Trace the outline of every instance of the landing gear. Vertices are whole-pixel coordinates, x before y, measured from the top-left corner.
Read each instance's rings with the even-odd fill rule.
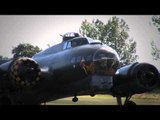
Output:
[[[77,102],[78,100],[78,99],[75,95],[73,99],[72,97],[72,101],[74,102]]]
[[[125,100],[124,105],[136,105],[136,103],[130,100],[131,96],[127,96]],[[118,105],[122,105],[122,100],[120,96],[116,97],[117,99],[117,103]]]
[[[125,105],[136,105],[136,103],[130,100],[131,96],[127,96],[125,101],[124,104]]]
[[[136,103],[132,101],[129,101],[125,104],[123,105],[136,105]]]
[[[96,95],[93,93],[89,95],[92,97],[94,97]]]
[[[121,97],[117,96],[119,97],[115,97],[117,98],[117,103],[118,105],[122,105],[122,101]]]

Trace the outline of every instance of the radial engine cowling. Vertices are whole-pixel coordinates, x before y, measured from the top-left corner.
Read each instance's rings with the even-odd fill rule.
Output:
[[[37,81],[38,83],[40,79],[40,69],[38,64],[33,60],[29,58],[18,58],[17,60],[13,61],[11,65],[10,66],[9,71],[9,75],[13,82],[16,86],[21,87],[27,86],[27,87],[36,85]]]
[[[117,70],[117,72],[115,76],[114,77],[114,82],[113,93],[120,96],[125,96],[137,93],[142,93],[144,92],[153,90],[155,88],[159,81],[158,82],[159,73],[156,67],[150,64],[146,63],[139,63],[137,62],[130,65],[128,65]]]

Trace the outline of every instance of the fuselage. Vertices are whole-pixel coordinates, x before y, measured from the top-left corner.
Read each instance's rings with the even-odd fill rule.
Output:
[[[67,33],[63,36],[63,40],[62,42],[36,54],[31,58],[26,57],[22,57],[14,58],[4,63],[0,64],[0,105],[8,104],[19,105],[17,104],[32,105],[39,104],[51,101],[62,98],[74,96],[72,101],[76,102],[79,95],[90,95],[92,96],[96,94],[109,94],[117,98],[118,105],[123,103],[120,101],[120,97],[126,97],[126,104],[132,95],[142,93],[153,90],[158,84],[159,80],[159,73],[156,67],[150,64],[146,63],[139,63],[137,62],[121,67],[119,63],[119,57],[116,51],[108,46],[103,44],[101,41],[92,39],[87,37],[81,37],[77,34]]]
[[[111,48],[107,46],[102,44],[100,41],[96,40],[92,40],[91,38],[86,38],[78,37],[71,40],[66,41],[51,47],[46,50],[39,53],[32,57],[37,62],[40,67],[42,72],[47,73],[48,79],[49,80],[43,80],[42,83],[37,90],[40,92],[40,91],[44,93],[44,95],[40,95],[52,99],[54,98],[70,96],[77,95],[82,95],[94,93],[109,93],[112,86],[113,86],[113,82],[112,77],[115,73],[118,68],[119,64],[119,58],[117,53]],[[72,41],[82,42],[85,44],[80,44],[76,46],[72,47],[71,44]]]
[[[54,100],[67,97],[74,96],[73,101],[76,101],[76,96],[83,95],[108,94],[118,98],[121,97],[130,97],[135,94],[143,93],[154,89],[158,83],[159,79],[159,73],[156,67],[150,64],[146,63],[138,63],[138,62],[122,67],[119,66],[119,57],[116,51],[104,44],[98,40],[94,40],[90,38],[77,36],[78,37],[70,37],[66,39],[62,42],[34,55],[32,58],[25,57],[21,57],[13,59],[0,65],[0,104],[22,104],[27,105],[40,104],[44,102],[48,102]],[[120,102],[117,103],[120,104]]]

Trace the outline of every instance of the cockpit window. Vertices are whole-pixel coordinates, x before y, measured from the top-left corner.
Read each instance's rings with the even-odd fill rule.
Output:
[[[87,44],[89,44],[88,40],[86,38],[78,37],[80,38],[75,38],[71,40],[66,42],[64,45],[63,49],[73,48],[79,46]]]
[[[71,42],[71,46],[74,47],[78,46],[78,42],[74,40],[72,41]]]
[[[71,42],[70,40],[67,44],[67,48],[66,46],[67,49],[73,47],[71,46]]]

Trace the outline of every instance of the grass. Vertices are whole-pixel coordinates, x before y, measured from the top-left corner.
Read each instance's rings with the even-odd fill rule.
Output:
[[[156,89],[151,92],[149,92],[141,94],[136,94],[132,97],[136,99],[141,99],[154,100],[159,100],[160,102],[160,89]]]
[[[57,100],[46,103],[46,105],[117,105],[117,103],[116,98],[111,96],[112,95],[96,95],[95,97],[87,96],[77,96],[79,100],[77,101],[79,102],[72,102],[72,98],[74,97],[70,97]],[[138,94],[134,95],[131,99],[133,101],[138,105],[160,105],[160,95],[158,94],[145,93],[143,94]],[[125,98],[122,98],[122,102],[126,101],[125,100]]]
[[[111,105],[117,104],[116,103],[116,99],[114,100],[112,96],[106,95],[96,95],[95,97],[87,96],[77,96],[79,100],[77,101],[79,102],[72,102],[72,98],[74,97],[70,97],[57,100],[46,103],[48,105],[105,105],[107,104],[107,100],[109,100]]]

